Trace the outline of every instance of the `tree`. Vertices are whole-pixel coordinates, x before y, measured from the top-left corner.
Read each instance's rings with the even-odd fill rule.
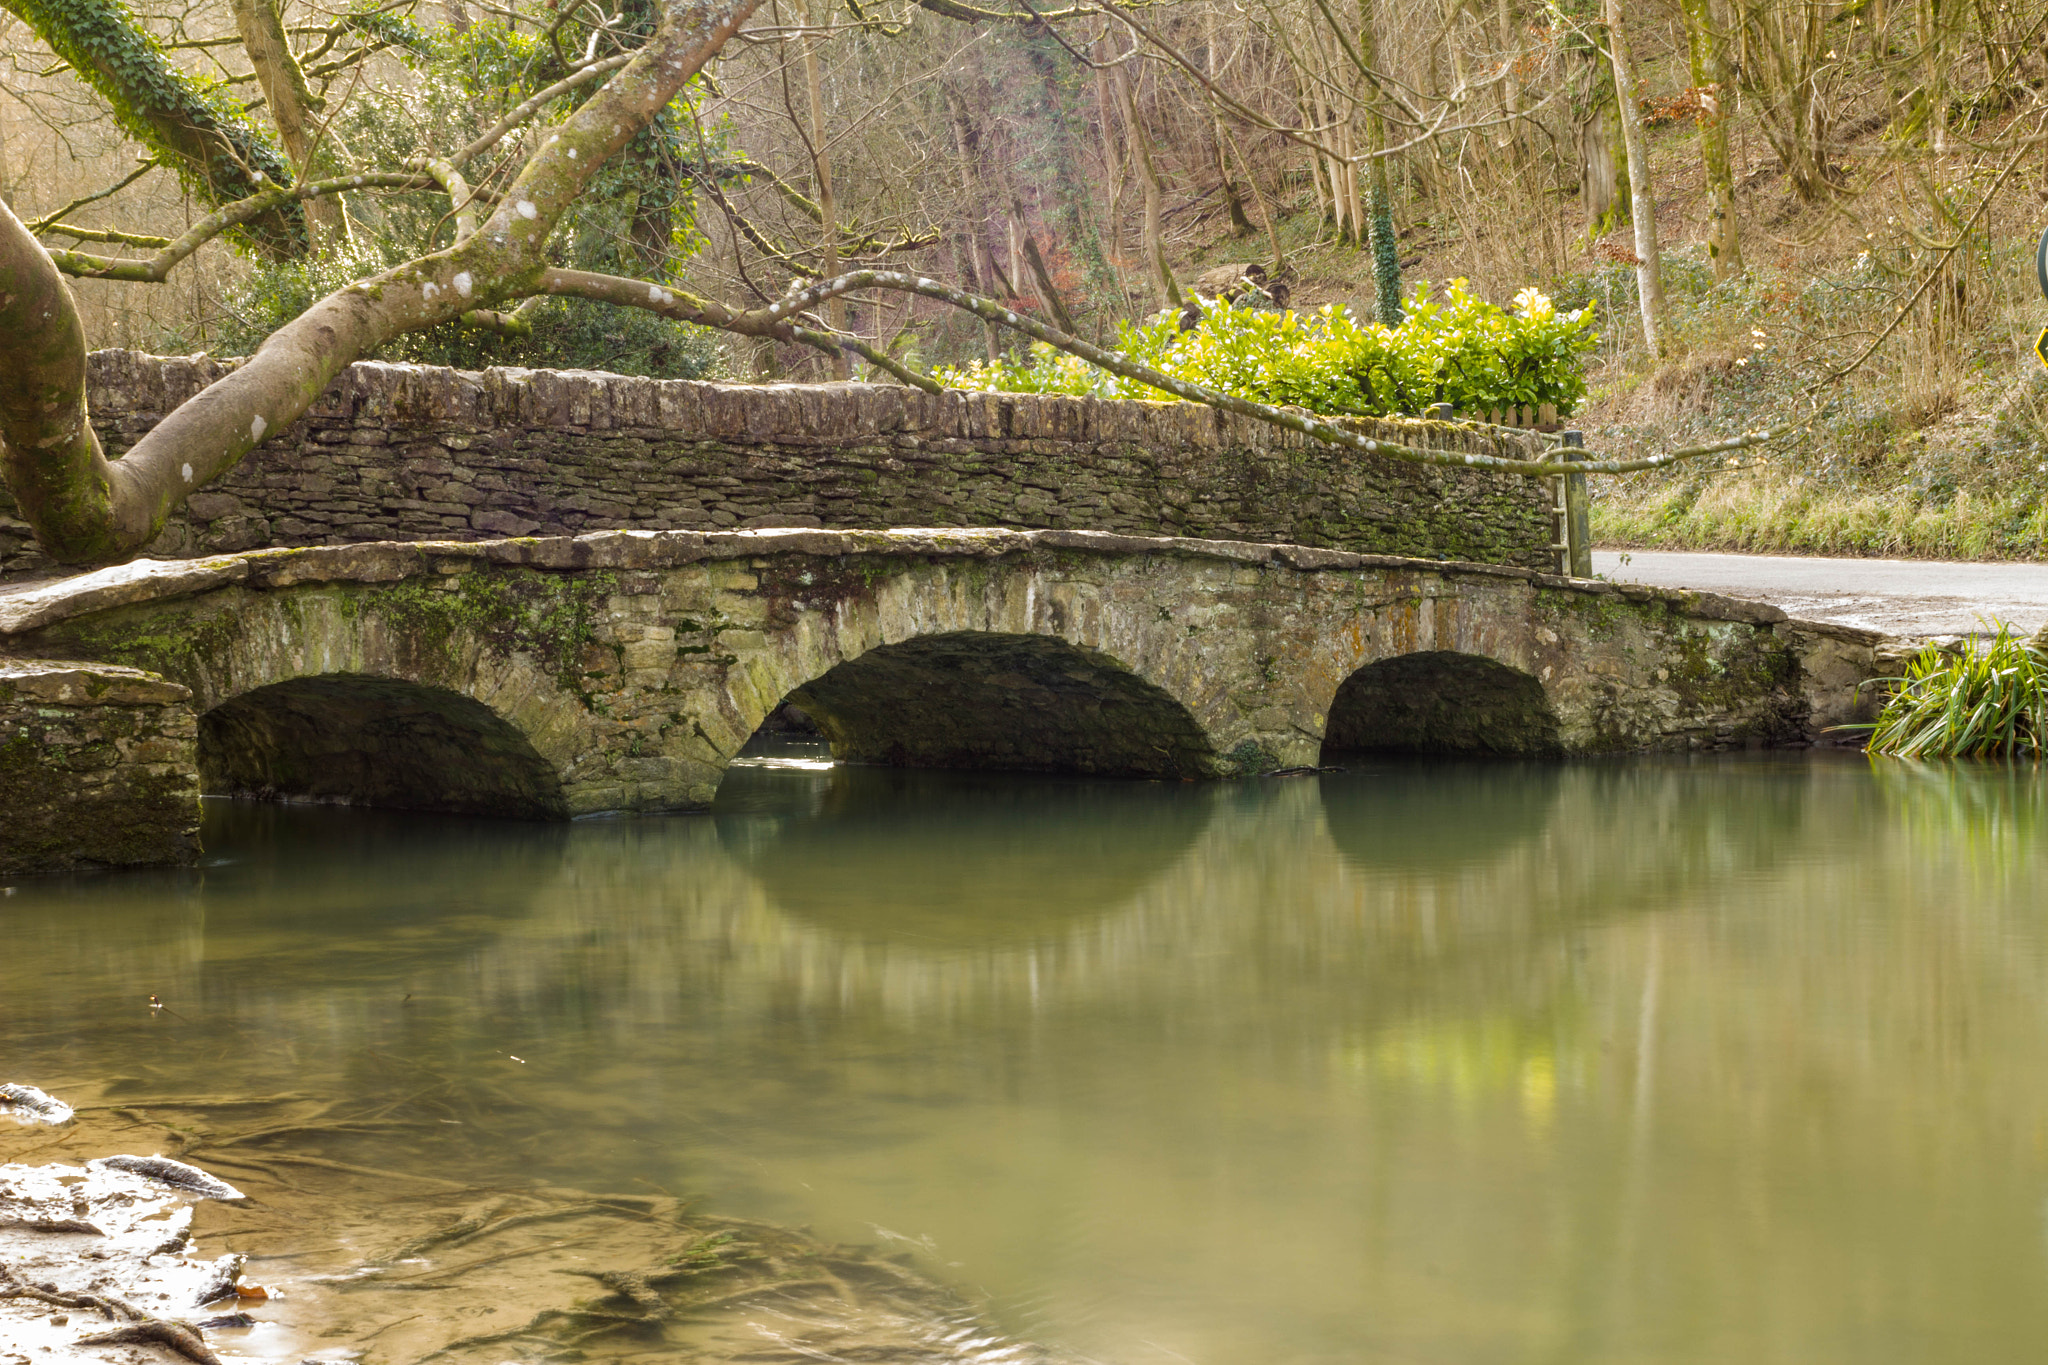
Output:
[[[700,2],[669,5],[651,39],[628,59],[587,64],[571,80],[611,76],[603,87],[541,142],[488,216],[462,225],[456,244],[363,280],[321,300],[272,336],[246,364],[173,412],[120,461],[108,462],[84,413],[82,329],[54,261],[9,209],[0,215],[1,370],[1,470],[45,549],[62,561],[112,558],[144,545],[183,498],[236,463],[266,435],[294,421],[345,366],[401,332],[434,325],[509,299],[551,293],[611,298],[627,281],[548,266],[543,248],[558,221],[600,168],[681,91],[752,13],[759,0],[718,7]],[[215,216],[250,222],[311,199],[359,187],[369,176],[262,190]],[[429,171],[376,177],[385,183],[448,184],[452,200],[469,199],[462,171],[519,124],[511,121]]]
[[[579,298],[748,337],[811,347],[836,358],[849,352],[913,385],[936,391],[937,384],[841,327],[813,325],[815,312],[864,291],[916,295],[1032,337],[1162,391],[1271,422],[1366,454],[1547,475],[1565,466],[1415,448],[1172,378],[993,302],[921,276],[866,267],[830,274],[839,229],[834,212],[786,184],[775,188],[824,232],[818,267],[784,255],[796,279],[788,291],[745,309],[694,293],[675,280],[561,265],[554,235],[618,156],[657,123],[749,18],[762,0],[663,0],[648,34],[598,14],[580,58],[556,49],[562,76],[515,106],[465,145],[398,167],[314,179],[277,162],[277,173],[248,176],[249,193],[230,199],[224,173],[207,182],[220,206],[176,240],[156,242],[121,233],[100,238],[150,246],[152,255],[122,260],[44,247],[6,204],[0,202],[0,471],[46,551],[63,562],[99,562],[131,553],[153,538],[172,509],[302,414],[345,366],[401,336],[455,322],[514,333],[524,327],[530,299]],[[244,230],[273,250],[296,244],[288,229],[306,204],[377,191],[442,195],[449,209],[427,234],[427,249],[323,296],[271,334],[247,361],[171,413],[120,460],[108,461],[86,417],[84,331],[63,274],[158,282],[212,236]],[[926,9],[963,22],[1046,26],[1072,19],[1079,11],[992,11],[950,0],[918,0]],[[1683,453],[1572,466],[1583,472],[1623,472],[1763,439],[1748,437]],[[200,168],[226,162],[230,135],[216,119],[187,152]],[[1156,177],[1146,129],[1127,86],[1120,97],[1144,175]],[[714,191],[724,175],[745,173],[700,141],[696,178]],[[143,114],[130,86],[107,76],[105,86],[130,104],[144,134],[175,143]],[[1157,247],[1153,211],[1154,257],[1165,293],[1176,287]],[[551,44],[579,10],[564,8],[544,39]],[[1199,72],[1170,45],[1149,37],[1181,69]],[[1225,111],[1256,124],[1261,116],[1238,103]],[[261,40],[270,27],[259,9],[250,22]],[[437,247],[440,224],[453,224],[453,242]],[[1120,21],[1145,34],[1138,20],[1119,10]],[[574,102],[554,123],[536,120]],[[600,38],[621,49],[600,57]]]
[[[1652,356],[1664,353],[1661,332],[1664,309],[1660,249],[1657,233],[1656,208],[1643,129],[1635,95],[1634,60],[1620,0],[1606,0],[1608,39],[1629,172],[1631,213],[1633,221],[1640,311],[1646,344]]]
[[[1693,83],[1701,106],[1697,119],[1702,163],[1710,199],[1708,249],[1717,282],[1740,274],[1744,271],[1734,196],[1729,130],[1734,118],[1738,93],[1728,52],[1728,38],[1719,23],[1711,0],[1681,0]]]
[[[176,70],[159,46],[112,0],[0,0],[0,6],[22,20],[103,98],[124,131],[170,166],[203,202],[221,205],[240,201],[271,186],[290,186],[294,178],[290,166],[272,141],[225,98]],[[307,245],[302,201],[283,197],[233,226],[232,232],[269,255],[302,255]]]

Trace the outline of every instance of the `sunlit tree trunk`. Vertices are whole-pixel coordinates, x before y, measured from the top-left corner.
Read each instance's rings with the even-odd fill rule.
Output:
[[[1128,68],[1120,65],[1115,72],[1116,89],[1144,199],[1143,248],[1149,270],[1163,306],[1181,306],[1183,299],[1179,286],[1167,262],[1163,242],[1163,187],[1154,158],[1150,137],[1142,122]]]
[[[1617,160],[1619,119],[1611,68],[1597,46],[1606,39],[1599,17],[1580,4],[1573,12],[1586,32],[1569,36],[1566,45],[1571,84],[1571,107],[1579,166],[1580,196],[1588,237],[1604,235],[1627,211],[1628,186],[1625,163]]]
[[[831,159],[828,145],[822,71],[817,49],[824,39],[814,32],[802,38],[802,60],[808,99],[810,151],[820,217],[820,277],[829,279],[840,273],[839,236]],[[825,303],[824,314],[827,326],[836,333],[847,330],[845,301],[835,297]],[[814,30],[829,20],[831,5],[818,0],[809,0],[807,22]],[[850,357],[844,350],[833,353],[832,364],[834,378],[842,381],[852,379]]]
[[[1213,106],[1209,129],[1214,162],[1219,179],[1220,190],[1232,227],[1233,235],[1241,237],[1253,235],[1257,230],[1246,214],[1241,196],[1231,173],[1225,150],[1226,133],[1220,109]],[[1204,42],[1206,74],[1213,83],[1221,79],[1221,67],[1218,51],[1218,32],[1214,8],[1205,8],[1203,12]]]
[[[1648,163],[1647,146],[1636,101],[1632,52],[1620,0],[1607,0],[1607,26],[1617,103],[1629,170],[1631,213],[1633,220],[1639,297],[1645,342],[1652,355],[1663,355],[1661,332],[1664,307],[1654,193]]]

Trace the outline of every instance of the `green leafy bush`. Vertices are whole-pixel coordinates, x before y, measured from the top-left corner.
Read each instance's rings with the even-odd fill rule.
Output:
[[[1397,328],[1360,320],[1334,305],[1308,314],[1237,307],[1225,299],[1204,303],[1201,325],[1182,333],[1177,313],[1167,312],[1142,325],[1121,324],[1116,350],[1130,361],[1240,397],[1332,415],[1382,416],[1448,403],[1461,412],[1511,405],[1555,404],[1560,415],[1569,414],[1586,395],[1582,356],[1597,344],[1591,307],[1561,313],[1536,289],[1524,289],[1509,310],[1487,303],[1455,279],[1441,303],[1431,302],[1426,282],[1404,303],[1405,319]],[[1027,358],[938,370],[939,381],[956,388],[1155,399],[1171,395],[1091,366],[1044,343],[1036,343]]]
[[[1958,654],[1928,646],[1909,663],[1904,677],[1886,680],[1893,689],[1885,707],[1871,728],[1870,752],[1908,758],[1967,757],[2041,757],[2048,748],[2048,660],[2003,624],[1990,642],[1967,642]]]

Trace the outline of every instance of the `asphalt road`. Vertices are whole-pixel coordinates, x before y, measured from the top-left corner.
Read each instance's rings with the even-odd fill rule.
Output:
[[[1594,573],[1613,581],[1702,590],[1776,605],[1795,618],[1824,621],[1907,636],[1990,633],[1986,621],[2008,621],[2017,631],[2030,636],[2048,620],[2048,563],[1974,562],[1826,558],[1657,551],[1594,551]]]

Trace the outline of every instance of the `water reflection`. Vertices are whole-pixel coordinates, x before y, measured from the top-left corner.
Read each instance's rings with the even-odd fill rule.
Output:
[[[364,1133],[337,1156],[460,1176],[706,1190],[719,1208],[931,1247],[931,1265],[993,1294],[1006,1323],[1106,1361],[1791,1362],[2023,1359],[2048,1346],[2048,1259],[2037,1216],[2048,1191],[2047,798],[2035,772],[1790,757],[1484,768],[1374,762],[1346,774],[1201,787],[845,769],[736,771],[712,817],[515,828],[341,810],[213,811],[208,843],[227,861],[191,875],[26,882],[0,904],[13,953],[0,966],[6,1068],[54,1089],[340,1087],[375,1095],[435,1081],[477,1087],[491,1122],[402,1139]],[[183,1018],[152,1021],[136,1002],[161,989]]]
[[[1330,833],[1338,848],[1361,868],[1431,871],[1484,863],[1516,845],[1538,837],[1549,828],[1567,768],[1555,763],[1495,762],[1419,762],[1367,755],[1347,755],[1347,769],[1321,778],[1323,804]]]
[[[1046,940],[1119,908],[1187,851],[1210,818],[1216,787],[1156,782],[1111,783],[1046,776],[948,773],[875,766],[840,766],[793,781],[789,769],[740,769],[726,778],[714,814],[722,846],[760,881],[777,908],[832,934],[944,949]]]

